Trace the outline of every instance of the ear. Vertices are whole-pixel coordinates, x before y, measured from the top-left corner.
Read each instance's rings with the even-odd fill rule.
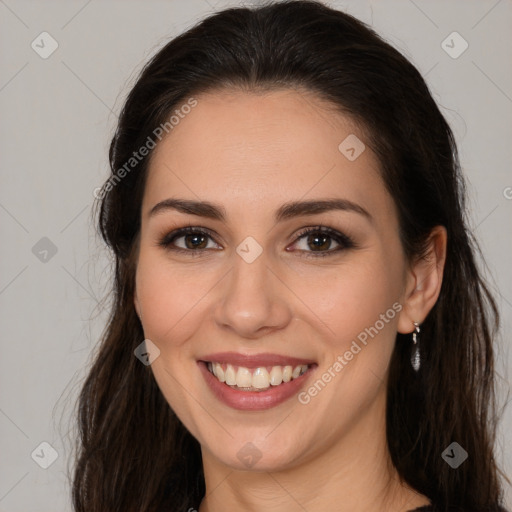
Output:
[[[441,289],[444,266],[446,258],[447,236],[446,227],[437,225],[431,232],[428,242],[428,247],[425,255],[415,261],[407,271],[406,288],[402,303],[403,307],[398,324],[398,332],[403,334],[410,333],[414,330],[414,322],[422,323],[436,302]]]

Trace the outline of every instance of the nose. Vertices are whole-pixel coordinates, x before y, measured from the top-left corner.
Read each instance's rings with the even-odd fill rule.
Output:
[[[255,261],[248,263],[237,254],[233,255],[234,262],[232,270],[226,277],[219,301],[215,311],[215,321],[220,328],[232,330],[239,337],[251,339],[256,339],[273,331],[285,328],[290,322],[293,316],[290,290],[286,286],[275,271],[270,268],[264,251]]]

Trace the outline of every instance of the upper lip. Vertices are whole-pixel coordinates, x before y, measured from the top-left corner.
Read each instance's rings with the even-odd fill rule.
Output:
[[[279,354],[265,353],[250,355],[231,352],[223,352],[219,353],[208,354],[198,359],[201,361],[223,363],[249,368],[253,368],[271,366],[284,366],[289,365],[293,366],[304,365],[311,365],[315,362],[311,360],[298,358]]]

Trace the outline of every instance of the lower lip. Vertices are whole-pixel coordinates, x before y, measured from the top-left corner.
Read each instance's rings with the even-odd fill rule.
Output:
[[[219,381],[208,369],[206,363],[202,361],[198,361],[198,365],[207,383],[214,394],[218,399],[227,405],[235,409],[242,410],[264,410],[276,406],[297,394],[311,374],[314,367],[310,367],[307,372],[287,383],[283,383],[277,386],[271,386],[268,390],[258,392],[242,391],[232,388],[228,385]]]

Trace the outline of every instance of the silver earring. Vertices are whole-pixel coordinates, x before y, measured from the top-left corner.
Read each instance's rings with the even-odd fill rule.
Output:
[[[420,332],[419,324],[417,322],[413,322],[415,327],[415,331],[413,332],[412,337],[413,344],[411,356],[411,362],[413,369],[417,372],[420,368],[420,350],[418,336]]]

